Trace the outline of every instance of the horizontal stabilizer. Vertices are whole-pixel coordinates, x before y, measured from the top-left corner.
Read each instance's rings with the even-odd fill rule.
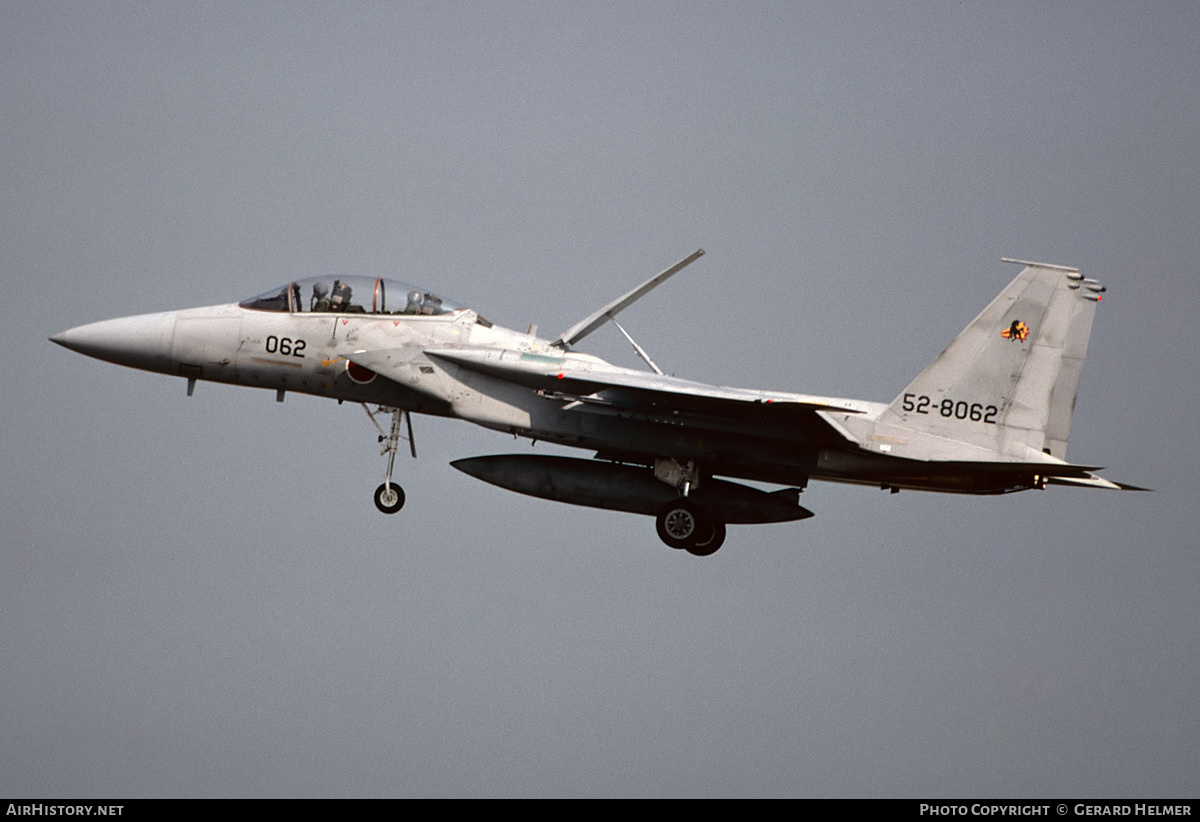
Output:
[[[1115,490],[1150,491],[1150,489],[1108,480],[1094,473],[1100,467],[1053,462],[965,462],[960,464],[981,472],[1009,476],[1035,476],[1050,484],[1079,487],[1089,487]]]
[[[1111,481],[1093,474],[1083,477],[1048,477],[1047,482],[1058,485],[1104,488],[1114,490],[1141,491],[1150,492],[1152,489]]]
[[[1025,475],[1030,474],[1040,476],[1049,480],[1053,478],[1086,480],[1094,476],[1091,472],[1097,470],[1098,466],[1088,466],[1057,462],[977,461],[946,462],[936,461],[940,465],[952,466],[958,465],[976,472],[1007,475]]]

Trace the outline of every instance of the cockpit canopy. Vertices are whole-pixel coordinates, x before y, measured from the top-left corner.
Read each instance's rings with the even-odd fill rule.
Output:
[[[269,311],[299,313],[319,312],[364,314],[443,315],[460,310],[462,306],[445,300],[433,293],[409,284],[389,279],[360,276],[342,277],[316,277],[293,282],[240,302],[242,308]]]

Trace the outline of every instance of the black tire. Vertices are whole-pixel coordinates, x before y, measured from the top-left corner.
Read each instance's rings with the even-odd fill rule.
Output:
[[[403,490],[399,485],[384,483],[377,488],[374,495],[375,506],[382,512],[388,514],[393,514],[401,510],[405,503],[405,495]]]
[[[656,517],[656,529],[661,540],[670,547],[680,549],[688,549],[700,542],[709,542],[712,538],[712,526],[695,505],[685,498],[681,498],[668,503],[661,508]]]
[[[685,547],[687,551],[694,556],[709,556],[715,553],[722,546],[726,536],[726,528],[724,524],[719,522],[713,522],[710,527],[712,532],[711,537],[706,541],[698,541],[696,544]]]

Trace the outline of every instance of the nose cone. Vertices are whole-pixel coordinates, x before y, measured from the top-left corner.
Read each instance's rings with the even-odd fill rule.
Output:
[[[126,317],[83,325],[50,336],[51,341],[73,351],[120,365],[153,371],[166,372],[170,366],[172,341],[177,311]]]

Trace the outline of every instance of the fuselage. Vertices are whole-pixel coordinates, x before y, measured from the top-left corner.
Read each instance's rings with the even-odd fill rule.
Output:
[[[686,260],[551,341],[490,323],[473,310],[414,286],[378,277],[311,278],[293,282],[237,303],[120,318],[73,328],[51,339],[71,349],[123,365],[185,378],[191,391],[199,380],[273,389],[281,401],[289,391],[458,419],[514,435],[593,451],[603,460],[651,466],[661,475],[663,461],[673,461],[708,476],[728,476],[802,487],[811,479],[947,492],[998,493],[1040,486],[1047,470],[1081,481],[1096,482],[1049,452],[1065,443],[1066,424],[1046,428],[1044,408],[1066,407],[1066,395],[1045,401],[1060,363],[1080,362],[1083,345],[1063,346],[1068,334],[1084,339],[1095,303],[1072,272],[1043,266],[1027,268],[1006,291],[1027,294],[1028,302],[993,301],[1006,316],[982,314],[905,393],[891,404],[710,385],[618,366],[569,347]],[[1012,337],[1012,314],[1027,318],[1046,311],[1040,335]],[[984,377],[962,377],[965,356]],[[1029,351],[1038,351],[1035,368],[1023,368]],[[958,389],[941,376],[947,362]],[[1072,401],[1078,368],[1067,385]]]
[[[589,407],[588,413],[578,413],[569,401],[429,355],[430,350],[485,348],[505,352],[502,356],[583,365],[608,373],[632,372],[585,353],[562,351],[543,338],[488,323],[471,309],[460,309],[433,316],[263,310],[236,303],[119,318],[81,326],[54,336],[51,340],[78,352],[122,365],[184,378],[275,390],[280,400],[288,392],[401,408],[417,413],[456,418],[515,435],[590,450],[617,460],[644,463],[649,453],[699,461],[709,473],[801,486],[810,476],[819,476],[822,446],[834,448],[836,441],[818,442],[800,427],[770,423],[748,428],[745,419],[690,418],[685,409],[656,417],[623,411],[620,407]],[[390,365],[386,378],[354,363],[356,352],[387,351]]]

